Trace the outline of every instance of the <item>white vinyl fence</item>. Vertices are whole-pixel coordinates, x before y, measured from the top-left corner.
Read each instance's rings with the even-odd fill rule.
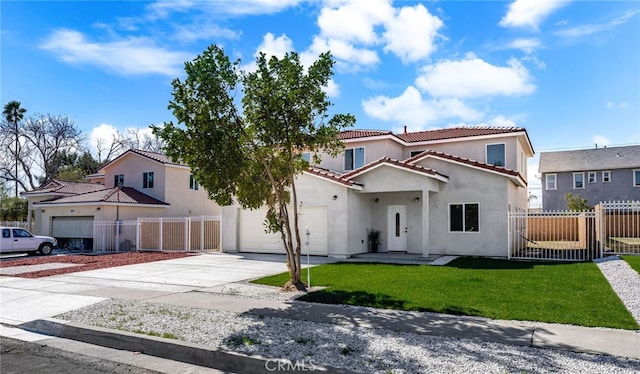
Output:
[[[640,254],[640,202],[626,201],[628,202],[603,202],[597,205],[593,211],[578,212],[562,211],[529,212],[525,211],[509,212],[509,224],[508,255],[510,259],[571,261],[585,261],[601,257],[608,254]]]
[[[0,226],[13,227],[19,227],[27,230],[34,234],[36,234],[32,232],[33,230],[33,224],[32,222],[31,227],[27,221],[0,221]]]
[[[197,217],[146,217],[131,221],[108,221],[94,222],[94,237],[93,248],[94,252],[158,251],[167,252],[206,252],[219,251],[221,247],[221,216],[199,216]]]

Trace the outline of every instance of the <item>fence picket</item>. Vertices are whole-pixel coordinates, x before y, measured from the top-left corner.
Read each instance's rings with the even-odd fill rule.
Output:
[[[136,250],[143,251],[178,252],[208,252],[221,250],[220,216],[201,216],[197,217],[141,217],[134,221],[94,221],[94,252],[116,252]]]

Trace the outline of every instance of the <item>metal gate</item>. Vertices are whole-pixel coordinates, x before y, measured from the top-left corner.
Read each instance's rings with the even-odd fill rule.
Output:
[[[196,217],[144,217],[129,221],[94,221],[94,233],[93,248],[94,252],[160,251],[165,252],[209,252],[221,250],[221,216],[200,216]]]

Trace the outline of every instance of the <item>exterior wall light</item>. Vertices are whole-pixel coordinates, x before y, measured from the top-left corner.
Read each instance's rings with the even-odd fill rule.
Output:
[[[332,198],[333,200],[337,200],[338,196],[337,195],[333,195]]]
[[[420,201],[420,197],[416,197],[414,200],[415,202],[419,202]]]

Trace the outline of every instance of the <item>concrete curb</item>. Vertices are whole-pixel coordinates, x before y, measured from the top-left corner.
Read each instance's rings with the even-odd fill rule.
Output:
[[[27,322],[17,327],[31,332],[63,338],[111,348],[143,353],[148,355],[210,368],[232,373],[271,373],[280,371],[295,372],[309,372],[313,371],[342,374],[354,374],[358,372],[337,368],[317,365],[312,362],[291,362],[282,358],[272,359],[256,355],[247,355],[235,352],[213,348],[205,345],[105,328],[84,325],[57,319],[49,318]]]

